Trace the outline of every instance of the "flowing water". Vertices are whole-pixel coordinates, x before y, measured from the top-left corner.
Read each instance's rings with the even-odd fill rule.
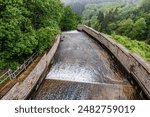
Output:
[[[90,37],[84,33],[82,32],[75,31],[71,31],[69,32],[65,32],[61,34],[61,41],[58,49],[54,58],[54,62],[46,78],[37,92],[35,97],[33,98],[36,99],[47,99],[51,100],[60,99],[58,100],[67,99],[121,99],[139,99],[138,95],[137,97],[137,92],[135,91],[133,86],[131,86],[127,79],[128,75],[119,67],[117,67],[117,63],[113,59],[101,46]]]

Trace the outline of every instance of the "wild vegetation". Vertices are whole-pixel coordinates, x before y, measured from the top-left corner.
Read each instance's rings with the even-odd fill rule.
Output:
[[[27,58],[32,54],[36,52],[41,53],[49,46],[53,45],[53,37],[58,34],[61,30],[70,30],[76,27],[80,18],[74,13],[73,13],[71,8],[70,7],[66,7],[59,1],[61,0],[0,0],[0,70],[1,70],[5,68],[10,68],[15,69]],[[66,17],[69,16],[69,18]]]
[[[64,5],[67,5],[71,6],[75,13],[80,14],[78,15],[82,15],[83,11],[85,10],[87,5],[92,4],[100,4],[107,3],[105,4],[110,3],[128,3],[132,4],[136,2],[138,0],[60,0],[66,4]]]
[[[87,5],[85,10],[83,13],[83,23],[88,25],[100,31],[108,34],[112,34],[114,32],[120,35],[123,35],[131,38],[134,39],[142,40],[143,39],[149,39],[150,37],[149,33],[150,31],[150,8],[150,0],[143,0],[143,2],[142,3],[132,4],[114,3],[116,2],[111,3],[95,4],[93,4]]]
[[[94,4],[87,4],[82,14],[82,23],[87,25],[99,31],[109,35],[113,35],[111,37],[128,48],[130,50],[139,54],[145,58],[146,60],[150,61],[150,12],[150,0],[140,0],[127,2],[122,1],[118,2],[115,2],[115,0],[107,2],[106,2]]]
[[[23,61],[36,52],[41,53],[49,46],[53,45],[53,37],[61,31],[75,29],[77,25],[81,21],[80,15],[82,17],[82,23],[87,25],[101,32],[108,34],[113,38],[120,43],[124,44],[129,50],[136,52],[143,56],[146,60],[150,61],[150,46],[149,48],[150,40],[150,0],[4,0],[0,0],[0,70],[8,68],[16,69]],[[64,1],[65,6],[60,2]],[[70,7],[65,5],[70,5]]]
[[[140,55],[146,60],[150,62],[150,47],[146,42],[142,41],[132,40],[132,39],[125,36],[115,35],[117,34],[111,34],[113,35],[109,36],[117,42],[123,45],[127,48],[132,52],[136,53]]]

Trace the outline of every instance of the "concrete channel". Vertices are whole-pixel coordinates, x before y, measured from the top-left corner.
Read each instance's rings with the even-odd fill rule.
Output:
[[[54,61],[45,79],[38,90],[37,89],[36,95],[31,99],[36,100],[75,100],[77,99],[82,100],[97,99],[95,100],[104,99],[141,99],[136,90],[135,86],[131,85],[128,80],[129,76],[128,74],[106,50],[102,47],[94,40],[89,36],[83,32],[73,31],[68,31],[70,32],[65,32],[61,34],[61,41],[57,51],[54,57]]]

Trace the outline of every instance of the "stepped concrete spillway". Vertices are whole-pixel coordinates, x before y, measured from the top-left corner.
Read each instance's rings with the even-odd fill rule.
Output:
[[[70,32],[65,32],[61,34],[61,41],[57,51],[54,57],[53,65],[51,67],[48,74],[47,74],[46,78],[41,85],[33,99],[39,99],[37,100],[46,99],[52,100],[59,99],[59,100],[66,99],[140,99],[140,97],[136,91],[134,86],[130,85],[128,81],[128,76],[127,72],[123,72],[122,69],[116,62],[109,53],[94,40],[89,36],[83,32],[73,31],[68,31]]]

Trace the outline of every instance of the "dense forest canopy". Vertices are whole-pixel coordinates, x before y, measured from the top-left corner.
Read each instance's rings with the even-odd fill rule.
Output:
[[[149,40],[150,36],[149,31],[150,33],[150,0],[62,0],[65,4],[70,5],[71,5],[74,10],[74,12],[79,13],[82,17],[82,23],[92,27],[102,32],[109,34],[116,33],[122,35],[124,35],[133,39],[143,40],[145,39]]]
[[[143,40],[144,39],[149,39],[150,37],[150,33],[149,35],[150,29],[150,0],[143,0],[143,2],[139,4],[132,4],[114,3],[108,3],[92,4],[86,5],[85,9],[83,13],[83,23],[88,25],[100,31],[108,34],[112,34],[114,32],[121,35],[124,35],[133,39]]]
[[[0,0],[0,70],[5,68],[9,68],[16,69],[23,61],[36,52],[41,53],[48,47],[53,44],[53,37],[62,31],[70,30],[75,29],[80,22],[82,16],[82,23],[87,25],[103,33],[108,34],[120,43],[124,45],[129,49],[142,55],[146,60],[150,61],[150,46],[148,45],[150,42],[150,0]],[[79,14],[80,16],[76,15]]]
[[[81,15],[84,10],[85,10],[85,6],[89,4],[93,4],[108,3],[129,3],[133,4],[138,1],[140,0],[60,0],[64,3],[66,4],[64,5],[68,5],[71,6],[74,11],[75,12],[80,15]]]
[[[109,35],[117,41],[125,46],[130,50],[139,54],[145,58],[146,60],[150,61],[150,45],[149,47],[150,41],[150,0],[72,0],[62,0],[64,1],[66,5],[70,5],[73,8],[74,12],[75,12],[82,16],[82,23],[91,27],[99,31]]]
[[[65,7],[60,0],[0,0],[0,70],[6,68],[11,68],[15,69],[18,65],[32,54],[36,52],[42,53],[47,47],[53,44],[53,37],[57,35],[61,30],[69,30],[73,29],[77,26],[78,22],[81,19],[74,13],[73,13],[71,8],[69,7]],[[66,12],[69,17],[71,18],[66,18]]]

